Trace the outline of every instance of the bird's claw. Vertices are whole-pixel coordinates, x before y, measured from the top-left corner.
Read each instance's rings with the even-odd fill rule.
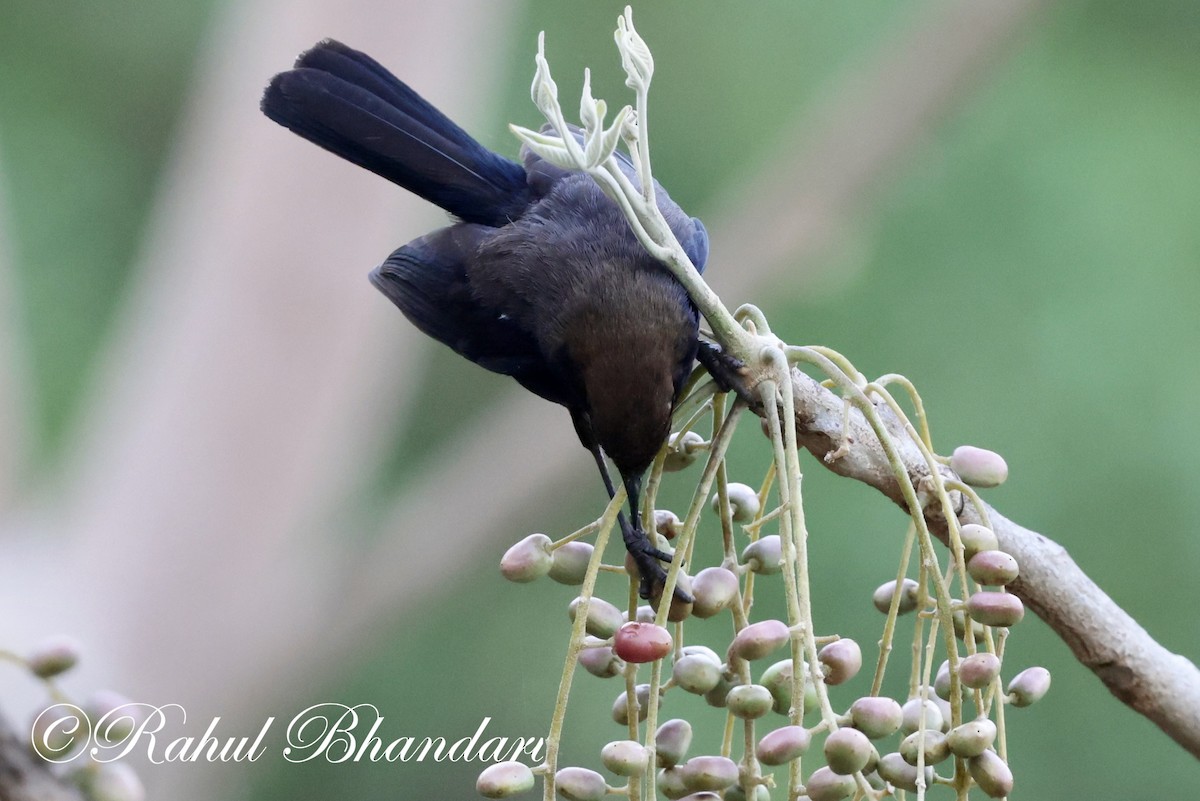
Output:
[[[701,339],[698,344],[697,359],[709,374],[722,392],[733,392],[745,380],[747,372],[746,367],[741,361],[724,351],[719,344]]]
[[[662,563],[670,563],[672,556],[650,545],[647,541],[643,548],[630,551],[637,567],[640,578],[639,585],[639,596],[644,599],[650,599],[655,593],[656,586],[660,588],[666,586],[667,572]],[[673,596],[682,603],[690,603],[694,601],[693,597],[677,584]]]

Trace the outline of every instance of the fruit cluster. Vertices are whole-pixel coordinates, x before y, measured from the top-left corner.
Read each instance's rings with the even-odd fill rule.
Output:
[[[914,571],[909,564],[914,534],[911,527],[898,576],[873,592],[873,605],[887,617],[872,683],[841,713],[832,709],[827,687],[853,683],[863,667],[863,649],[852,638],[814,635],[807,621],[749,620],[755,581],[788,571],[788,544],[779,534],[762,532],[782,511],[765,509],[775,470],[770,469],[761,489],[725,481],[722,462],[711,503],[726,529],[726,558],[693,574],[680,568],[675,580],[691,601],[674,596],[663,610],[660,597],[625,610],[593,593],[596,572],[623,568],[602,564],[594,546],[582,539],[602,527],[599,522],[557,542],[542,534],[530,535],[509,549],[500,563],[505,578],[526,583],[544,576],[585,589],[567,608],[580,638],[570,654],[587,673],[600,678],[624,677],[626,687],[614,699],[611,718],[628,733],[603,747],[599,760],[615,781],[590,768],[501,763],[482,772],[477,788],[485,797],[500,798],[530,790],[540,772],[559,795],[573,801],[598,801],[608,794],[706,801],[772,798],[777,782],[775,768],[788,770],[789,798],[823,801],[850,798],[879,798],[948,785],[963,799],[973,787],[994,798],[1009,794],[1014,780],[1007,764],[1003,706],[1024,707],[1043,697],[1049,686],[1049,673],[1039,666],[1023,670],[1002,686],[1003,651],[1008,629],[1024,617],[1020,598],[1004,590],[1020,574],[1016,560],[1002,550],[992,530],[976,523],[952,527],[949,567],[945,573],[921,560]],[[722,753],[689,756],[693,724],[680,716],[658,723],[659,708],[676,692],[694,694],[727,713]],[[899,616],[913,618],[913,667],[906,695],[896,700],[880,693]],[[990,487],[1003,481],[1008,470],[998,455],[976,448],[960,448],[948,461],[964,482]],[[681,470],[703,455],[721,459],[719,448],[690,429],[673,436],[658,465],[669,472]],[[689,523],[695,529],[695,513],[685,520],[660,509],[654,515],[660,548],[691,558]],[[684,641],[684,625],[731,615],[734,633],[724,653]],[[736,523],[749,540],[738,551],[728,535]],[[734,726],[743,726],[742,753],[734,753]],[[651,682],[637,681],[641,665],[651,666]],[[624,565],[636,587],[635,565]],[[940,648],[943,657],[935,674],[932,666]],[[772,716],[784,716],[781,725],[770,725]]]

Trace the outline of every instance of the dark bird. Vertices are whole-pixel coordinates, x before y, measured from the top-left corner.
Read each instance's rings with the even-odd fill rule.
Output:
[[[397,249],[369,278],[419,329],[483,368],[515,378],[525,388],[568,409],[581,443],[593,454],[611,498],[615,490],[603,457],[611,458],[627,490],[632,525],[621,516],[624,540],[642,575],[640,591],[644,598],[665,575],[660,561],[670,557],[653,546],[643,530],[638,511],[642,478],[669,434],[672,411],[698,352],[698,313],[681,284],[638,243],[617,205],[585,174],[558,168],[523,148],[520,165],[485,148],[375,60],[336,41],[324,40],[300,56],[293,69],[273,77],[260,105],[267,117],[327,150],[387,179],[448,211],[458,221]],[[702,271],[707,257],[708,237],[700,221],[687,215],[656,185],[658,206],[693,264]],[[624,159],[621,168],[637,183],[632,165]]]

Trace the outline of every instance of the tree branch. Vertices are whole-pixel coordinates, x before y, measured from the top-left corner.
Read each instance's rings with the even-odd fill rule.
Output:
[[[1022,575],[1008,588],[1057,633],[1081,663],[1090,669],[1119,700],[1144,716],[1192,754],[1200,758],[1200,670],[1187,659],[1164,648],[1085,574],[1063,547],[1043,535],[1014,523],[989,506],[987,515],[1002,549],[1016,558]],[[903,507],[900,489],[880,443],[860,411],[852,408],[844,440],[845,401],[799,370],[793,372],[798,442],[817,457],[820,463],[835,473],[870,485]],[[897,446],[913,484],[919,488],[927,484],[928,466],[901,423],[882,401],[876,406]],[[934,503],[925,514],[932,530],[944,541],[947,536],[945,521]],[[965,504],[959,516],[961,523],[983,523],[972,504]],[[742,397],[751,400],[754,392],[744,386],[735,388]],[[833,456],[844,441],[847,449]],[[760,403],[750,407],[762,415]]]

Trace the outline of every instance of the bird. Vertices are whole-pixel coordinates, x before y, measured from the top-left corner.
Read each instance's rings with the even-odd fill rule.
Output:
[[[679,281],[640,245],[617,204],[586,173],[560,168],[523,147],[517,162],[487,149],[372,57],[328,38],[300,55],[291,69],[273,76],[264,92],[260,108],[268,118],[322,148],[388,180],[449,212],[452,222],[395,250],[370,273],[370,281],[421,331],[486,370],[509,376],[534,394],[566,408],[581,444],[592,454],[611,500],[616,491],[604,457],[613,463],[626,490],[630,516],[618,515],[624,542],[638,569],[642,598],[663,584],[671,556],[655,546],[645,532],[639,512],[643,477],[670,433],[672,414],[696,360],[700,341],[698,310]],[[687,215],[656,182],[656,204],[696,269],[703,272],[708,256],[708,234],[699,219]],[[618,164],[635,185],[639,182],[630,159],[618,152]]]

